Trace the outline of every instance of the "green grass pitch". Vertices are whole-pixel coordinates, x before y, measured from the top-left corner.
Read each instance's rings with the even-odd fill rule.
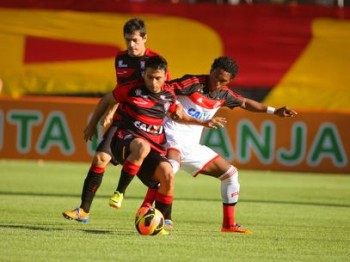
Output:
[[[129,188],[121,210],[115,211],[108,206],[108,200],[118,180],[120,171],[118,167],[109,166],[92,207],[89,224],[82,224],[64,219],[61,214],[63,210],[75,208],[79,205],[82,186],[89,163],[70,163],[30,161],[0,161],[0,261],[161,261],[328,261],[349,261],[350,253],[350,176],[329,174],[307,174],[240,170],[241,194],[236,213],[236,221],[254,231],[252,235],[220,233],[222,214],[219,180],[201,175],[195,178],[181,171],[176,177],[173,216],[175,227],[168,236],[147,237],[138,235],[134,227],[134,216],[147,189],[136,178]]]

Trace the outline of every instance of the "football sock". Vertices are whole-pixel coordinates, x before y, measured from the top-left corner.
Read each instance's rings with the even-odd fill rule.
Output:
[[[141,206],[152,206],[154,201],[155,201],[156,196],[158,188],[148,188],[148,190],[145,197],[143,202]]]
[[[238,172],[236,168],[232,166],[223,174],[219,178],[221,181],[221,192],[223,204],[223,227],[227,228],[234,225],[235,223],[234,214],[235,210],[235,206],[238,201],[240,185],[238,179]]]
[[[165,195],[161,193],[157,192],[155,200],[155,208],[159,210],[163,215],[165,219],[171,219],[171,209],[173,198],[173,196],[171,195]]]
[[[223,227],[227,228],[234,225],[235,223],[234,215],[235,209],[235,205],[236,203],[232,204],[223,204]]]
[[[87,213],[89,213],[90,208],[96,192],[100,186],[101,185],[103,176],[105,169],[103,168],[98,167],[94,165],[91,165],[90,169],[84,182],[82,195],[81,198],[81,203],[80,208],[81,208]]]
[[[116,191],[125,194],[125,192],[127,188],[135,176],[138,172],[140,168],[140,166],[138,166],[129,161],[126,160],[123,165],[122,172],[121,170],[121,175],[119,181]]]
[[[221,181],[221,194],[223,203],[230,204],[238,202],[240,185],[238,179],[238,173],[237,169],[232,166],[228,169],[229,170],[219,177]]]
[[[174,205],[171,204],[166,211],[165,216],[164,214],[164,219],[167,219],[172,220],[172,206]]]

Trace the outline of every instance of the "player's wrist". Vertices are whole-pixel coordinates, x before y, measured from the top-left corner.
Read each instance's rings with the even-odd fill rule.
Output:
[[[268,106],[267,105],[266,113],[269,114],[275,114],[276,110],[276,108]]]

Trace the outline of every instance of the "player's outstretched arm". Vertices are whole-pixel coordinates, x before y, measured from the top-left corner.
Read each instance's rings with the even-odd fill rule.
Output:
[[[97,125],[102,116],[110,106],[116,103],[116,101],[112,93],[109,93],[102,97],[99,102],[96,106],[90,119],[85,129],[84,130],[84,137],[85,141],[91,140],[93,136],[97,133],[96,128]]]
[[[104,114],[100,121],[100,125],[106,130],[112,123],[113,119],[113,117],[117,109],[118,105],[119,104],[112,104],[114,105],[110,105],[106,112]]]
[[[223,127],[227,123],[226,118],[222,117],[215,117],[209,120],[205,121],[191,117],[184,112],[182,105],[179,102],[177,105],[176,111],[170,116],[174,121],[179,122],[185,124],[192,124],[201,125],[205,127],[210,128],[216,129],[219,127]]]
[[[277,116],[282,117],[293,117],[297,115],[296,111],[285,106],[283,107],[277,108],[277,109],[273,107],[267,106],[261,103],[254,100],[245,98],[241,107],[242,108],[249,111],[254,112],[259,112],[277,115]]]

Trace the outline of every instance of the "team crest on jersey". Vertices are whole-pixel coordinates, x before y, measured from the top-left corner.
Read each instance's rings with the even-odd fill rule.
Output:
[[[136,89],[135,91],[135,95],[139,97],[141,97],[147,99],[148,99],[148,96],[147,95],[143,95],[143,91],[140,89]]]
[[[123,68],[125,68],[129,66],[126,64],[124,64],[123,60],[118,60],[118,67]]]
[[[146,62],[145,61],[141,61],[140,63],[140,67],[142,71],[145,69],[145,64]]]
[[[167,96],[165,95],[160,95],[160,99],[166,101],[172,101],[172,99],[171,98],[167,98]]]
[[[170,107],[170,103],[168,102],[167,101],[164,105],[165,112],[167,112],[168,111]]]

